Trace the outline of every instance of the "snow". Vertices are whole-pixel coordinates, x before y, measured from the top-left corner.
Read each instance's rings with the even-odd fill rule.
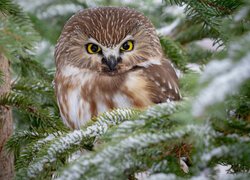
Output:
[[[37,1],[31,0],[18,0],[17,3],[25,9],[23,10],[30,11],[31,11],[40,6],[42,6],[42,5],[50,2],[50,0]]]
[[[50,134],[45,138],[37,141],[33,148],[33,149],[37,150],[36,151],[41,149],[41,147],[50,141],[51,141],[56,137],[52,134]]]
[[[42,19],[44,19],[52,17],[58,15],[64,15],[68,13],[72,13],[72,14],[83,8],[79,5],[76,5],[72,3],[65,4],[55,5],[48,6],[45,11],[39,11],[40,9],[39,7],[47,6],[46,5],[51,3],[51,1],[49,0],[38,1],[28,0],[24,0],[22,1],[18,1],[18,4],[22,6],[26,11],[37,11],[38,13],[38,17]]]
[[[229,134],[225,136],[228,138],[234,139],[242,143],[245,143],[250,141],[250,137],[246,136],[240,136],[239,134],[233,133],[235,134]]]
[[[198,131],[200,132],[200,127],[192,125],[191,126],[187,126],[187,128],[173,133],[169,133],[164,134],[160,133],[159,134],[151,133],[145,133],[129,137],[116,144],[113,146],[107,147],[103,149],[95,155],[89,156],[83,156],[78,159],[74,164],[68,167],[61,175],[58,179],[72,179],[75,177],[80,177],[86,173],[90,167],[96,166],[99,172],[102,172],[102,175],[109,174],[110,171],[118,170],[122,171],[125,167],[121,166],[117,167],[113,165],[113,161],[117,160],[121,157],[126,158],[126,163],[133,160],[131,158],[127,152],[133,151],[134,149],[139,150],[153,144],[174,139],[183,137],[187,133]],[[126,169],[127,168],[134,163],[130,164],[126,164]],[[81,171],[78,170],[81,169]]]
[[[241,9],[234,17],[234,21],[236,21],[236,22],[241,20],[247,16],[249,11],[250,11],[249,8],[250,7],[245,7],[241,8]]]
[[[198,64],[194,63],[188,63],[186,66],[186,67],[194,72],[201,74],[202,72],[202,66]]]
[[[158,104],[149,108],[143,113],[139,116],[139,118],[144,119],[148,119],[148,117],[157,117],[162,115],[163,113],[161,112],[164,112],[164,114],[172,114],[175,110],[176,109],[175,106],[176,105],[175,102],[171,101],[169,102]]]
[[[228,176],[227,172],[231,167],[231,165],[224,165],[218,164],[215,168],[217,172],[217,178],[220,179],[224,179],[227,174]]]
[[[42,19],[45,19],[53,17],[59,15],[63,15],[72,13],[73,14],[82,9],[83,8],[79,5],[71,4],[65,4],[63,5],[55,5],[50,7],[45,10],[47,11],[44,11],[38,14],[38,17]]]
[[[182,19],[178,18],[170,24],[167,25],[159,29],[157,29],[157,33],[159,36],[163,36],[170,35],[173,30],[178,26],[181,21],[181,20]]]
[[[224,62],[220,63],[221,67],[221,74],[220,74],[214,79],[212,81],[208,86],[200,92],[194,103],[192,108],[192,112],[194,116],[201,116],[204,112],[206,108],[207,107],[213,104],[223,101],[227,95],[235,93],[236,91],[243,82],[249,78],[250,78],[250,53],[249,53],[244,57],[240,60],[241,61],[234,63],[232,66],[230,63]],[[208,79],[209,75],[207,74],[213,74],[213,72],[211,73],[207,70],[204,71],[208,73],[204,73],[203,78],[204,79]],[[211,70],[211,66],[214,66],[209,64],[208,66]],[[226,59],[222,61],[229,61]],[[219,70],[215,70],[216,73]],[[210,62],[213,63],[215,62]]]
[[[211,179],[207,177],[207,172],[206,171],[199,174],[199,175],[191,178],[191,180],[209,180]]]
[[[213,157],[218,157],[222,155],[228,151],[228,148],[225,146],[220,146],[222,147],[215,148],[211,151],[210,152],[203,155],[202,154],[201,160],[206,162],[210,161]]]
[[[225,47],[223,46],[219,46],[219,44],[214,44],[214,39],[209,38],[205,38],[203,39],[195,42],[195,44],[196,44],[202,48],[206,50],[215,51],[219,51],[223,49]]]
[[[185,13],[184,13],[186,6],[186,5],[181,6],[175,5],[171,5],[173,6],[167,6],[164,11],[166,12],[164,13],[170,13],[174,16],[180,16],[185,17]]]
[[[200,82],[204,82],[208,80],[213,77],[215,77],[224,72],[225,71],[226,71],[233,67],[234,64],[233,63],[230,59],[226,59],[222,61],[217,60],[211,61],[206,67],[203,74],[202,75],[200,79]]]
[[[235,177],[238,175],[232,174],[228,174],[227,171],[231,166],[229,165],[223,165],[217,164],[219,165],[216,165],[214,169],[216,172],[216,174],[212,175],[210,169],[206,169],[204,170],[198,175],[190,179],[193,180],[208,180],[212,179],[223,180],[238,179]]]
[[[144,179],[146,180],[175,180],[179,178],[175,177],[177,176],[173,174],[169,174],[160,173],[152,175],[147,178]]]
[[[141,180],[145,180],[148,176],[149,178],[149,172],[147,171],[144,172],[136,173],[135,176],[136,179]]]
[[[82,152],[80,150],[75,152],[69,157],[68,161],[71,162],[78,159],[82,154]]]
[[[35,54],[39,57],[43,57],[43,61],[42,61],[45,66],[51,68],[52,60],[54,57],[54,46],[51,45],[50,42],[46,41],[47,40],[43,40],[36,43],[35,50]],[[43,56],[46,55],[45,57]]]
[[[44,167],[46,163],[50,163],[55,161],[57,153],[61,153],[66,149],[70,147],[70,145],[75,144],[80,144],[79,138],[80,140],[82,136],[82,132],[80,130],[76,130],[72,132],[61,138],[50,146],[47,151],[47,154],[44,156],[38,161],[29,166],[28,171],[28,176],[31,177],[35,177],[37,173],[38,173],[43,170],[43,166]]]
[[[28,168],[28,176],[32,178],[37,177],[35,176],[45,169],[43,169],[47,163],[51,163],[57,160],[58,155],[68,150],[73,146],[76,145],[80,145],[80,143],[84,142],[82,141],[91,137],[95,137],[104,133],[107,131],[109,126],[125,120],[134,114],[133,110],[128,109],[120,110],[122,109],[118,110],[117,111],[122,112],[123,110],[122,116],[116,115],[116,111],[107,112],[104,114],[107,116],[103,116],[99,118],[97,118],[97,122],[92,125],[88,126],[86,129],[80,130],[76,130],[56,139],[54,141],[49,147],[46,154],[30,163],[29,167]],[[55,137],[51,135],[40,141],[42,142],[39,143],[44,143],[48,141],[53,140]],[[77,157],[77,153],[75,157],[74,155],[71,159]]]

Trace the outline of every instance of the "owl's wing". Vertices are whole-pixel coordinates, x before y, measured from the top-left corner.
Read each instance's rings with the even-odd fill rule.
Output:
[[[147,79],[149,83],[149,87],[150,89],[152,102],[156,103],[160,103],[168,101],[176,100],[180,100],[181,96],[180,94],[178,82],[178,78],[175,71],[173,67],[169,61],[164,59],[161,65],[155,65],[157,64],[152,65],[147,68],[144,69],[144,72]]]

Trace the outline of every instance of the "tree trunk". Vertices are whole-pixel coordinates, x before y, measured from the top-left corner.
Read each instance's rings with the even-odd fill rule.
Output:
[[[13,179],[14,175],[14,158],[13,153],[7,153],[5,149],[4,150],[4,146],[6,142],[11,135],[13,130],[12,113],[10,108],[8,107],[0,106],[0,180],[9,180]],[[2,78],[4,83],[0,84],[0,96],[10,91],[11,86],[10,84],[11,80],[9,66],[9,62],[6,57],[2,54],[0,52],[0,70],[4,76]]]

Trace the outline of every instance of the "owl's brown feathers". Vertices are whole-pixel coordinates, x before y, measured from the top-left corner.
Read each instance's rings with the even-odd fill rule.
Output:
[[[56,92],[58,102],[62,118],[67,125],[73,129],[78,128],[92,117],[110,109],[130,107],[143,108],[153,104],[167,101],[180,99],[178,84],[178,79],[174,70],[169,61],[164,58],[158,37],[152,24],[144,15],[132,9],[126,8],[103,7],[80,11],[67,22],[58,41],[55,52],[55,56],[57,69],[55,78]]]

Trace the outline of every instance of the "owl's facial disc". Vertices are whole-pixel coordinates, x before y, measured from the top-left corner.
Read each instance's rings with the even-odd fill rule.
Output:
[[[85,9],[77,13],[68,20],[64,27],[55,49],[55,55],[56,65],[58,69],[68,65],[91,71],[103,75],[118,75],[139,69],[140,68],[147,68],[152,64],[159,63],[159,61],[163,56],[162,48],[154,27],[148,18],[147,18],[142,14],[132,9],[127,8],[105,7],[99,8]]]
[[[126,68],[124,68],[125,64],[122,63],[122,58],[127,54],[134,50],[134,40],[132,36],[128,35],[117,45],[113,47],[108,47],[104,46],[96,41],[95,39],[91,38],[88,40],[86,45],[85,46],[86,51],[91,57],[91,55],[95,56],[95,59],[99,59],[97,61],[100,66],[100,71],[109,75],[115,75],[120,73],[124,73]]]

